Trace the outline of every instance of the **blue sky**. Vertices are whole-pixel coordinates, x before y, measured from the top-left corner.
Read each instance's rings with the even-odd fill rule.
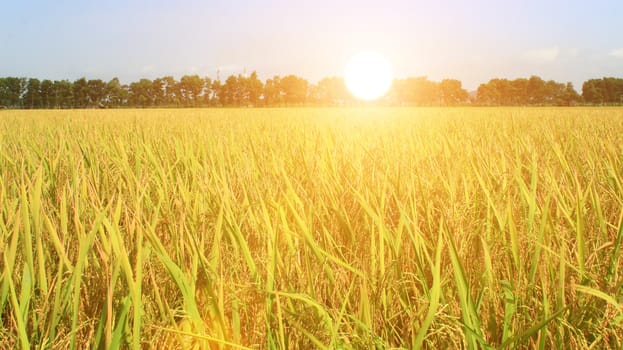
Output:
[[[514,78],[534,75],[565,82],[571,80],[579,91],[583,80],[605,76],[623,77],[623,0],[569,1],[493,1],[485,0],[463,1],[396,1],[336,0],[296,1],[274,0],[253,1],[129,0],[37,0],[5,0],[0,6],[3,15],[0,24],[0,76],[20,76],[56,79],[98,78],[108,80],[117,76],[124,82],[167,75],[197,74],[214,77],[219,69],[222,76],[256,70],[262,78],[293,73],[315,82],[324,76],[341,75],[348,58],[359,51],[372,50],[380,52],[392,62],[396,77],[427,76],[431,79],[458,78],[470,90],[494,77]]]

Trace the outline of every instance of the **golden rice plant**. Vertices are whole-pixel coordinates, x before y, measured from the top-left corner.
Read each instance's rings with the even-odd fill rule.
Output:
[[[0,119],[0,348],[80,349],[85,348],[271,349],[304,348],[334,349],[439,348],[617,348],[623,344],[623,141],[623,108],[346,108],[342,109],[285,109],[2,111]]]

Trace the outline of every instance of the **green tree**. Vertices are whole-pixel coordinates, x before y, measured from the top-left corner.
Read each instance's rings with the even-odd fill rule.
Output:
[[[184,75],[181,79],[179,85],[179,90],[182,96],[184,106],[189,107],[195,107],[201,99],[203,93],[204,87],[204,80],[197,75]]]
[[[163,95],[164,100],[163,104],[169,106],[179,106],[181,101],[180,98],[179,85],[175,78],[171,76],[167,76],[157,79],[162,83]]]
[[[50,80],[46,79],[41,82],[40,94],[41,96],[41,108],[47,108],[45,109],[55,108],[54,93],[54,83]]]
[[[605,77],[600,79],[591,79],[583,83],[582,90],[582,97],[585,102],[595,104],[619,104],[623,103],[623,79],[610,77]]]
[[[53,84],[54,104],[56,108],[74,108],[73,85],[71,81],[65,80],[55,81]]]
[[[23,97],[23,104],[25,108],[30,109],[34,109],[41,108],[42,101],[41,96],[41,83],[37,78],[32,78],[27,81],[26,91]]]
[[[545,83],[544,90],[544,99],[547,105],[558,105],[563,104],[562,98],[565,90],[565,85],[552,80],[550,80]]]
[[[77,108],[86,108],[89,103],[89,96],[88,98],[89,91],[87,79],[83,77],[75,81],[72,86],[73,97],[74,107]]]
[[[131,106],[138,107],[143,107],[141,108],[152,106],[154,101],[154,95],[153,84],[151,80],[145,78],[137,82],[130,83],[129,90],[128,102]]]
[[[88,106],[93,107],[102,107],[103,103],[106,99],[106,95],[107,89],[106,91],[107,84],[99,79],[93,80],[87,80],[88,92],[87,94],[88,98]]]
[[[161,78],[157,78],[152,81],[153,99],[153,105],[156,106],[163,106],[167,104],[167,101],[165,93],[166,92],[165,87],[165,81]]]
[[[105,105],[111,107],[118,107],[123,105],[127,99],[128,95],[127,89],[121,84],[119,79],[116,77],[109,81],[106,85],[106,99],[104,102]]]
[[[582,90],[582,96],[585,102],[592,103],[594,104],[603,102],[603,96],[600,90],[597,85],[597,79],[592,79],[583,83]]]
[[[578,93],[574,88],[572,83],[571,82],[567,82],[561,97],[563,105],[570,106],[574,105],[579,102],[581,101],[581,97]]]

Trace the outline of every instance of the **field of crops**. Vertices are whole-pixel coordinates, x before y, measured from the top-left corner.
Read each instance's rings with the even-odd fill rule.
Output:
[[[120,348],[259,349],[484,348],[618,348],[623,342],[623,108],[499,108],[363,109],[287,109],[0,111],[0,348]]]

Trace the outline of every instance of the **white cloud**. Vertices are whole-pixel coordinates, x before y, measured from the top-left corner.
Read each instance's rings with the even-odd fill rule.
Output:
[[[556,61],[560,54],[560,49],[557,47],[553,47],[549,48],[544,48],[531,50],[524,53],[523,57],[528,60],[538,63],[550,63]]]
[[[623,58],[623,48],[618,48],[620,49],[616,49],[610,52],[610,55],[615,57],[622,58]]]

